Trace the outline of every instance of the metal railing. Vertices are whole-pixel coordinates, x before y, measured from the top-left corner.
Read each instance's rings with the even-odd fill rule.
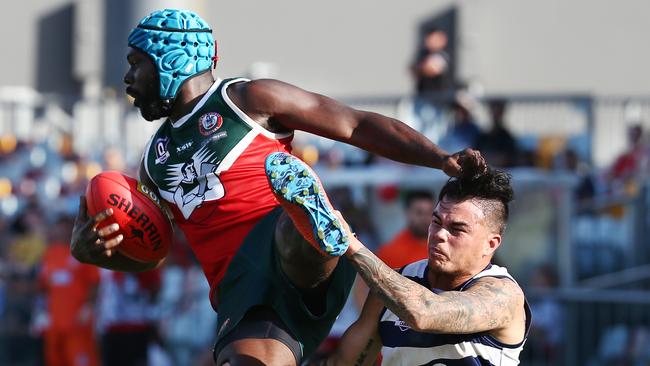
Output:
[[[533,326],[521,358],[521,365],[546,366],[573,366],[646,365],[650,360],[650,292],[639,290],[592,290],[575,288],[560,290],[527,290],[527,298],[533,309]]]
[[[486,101],[497,98],[506,100],[509,106],[506,115],[506,123],[522,144],[531,146],[537,143],[539,137],[561,137],[587,159],[598,165],[608,164],[626,145],[625,124],[638,123],[650,128],[650,97],[596,97],[588,95],[539,94],[535,95],[493,95],[477,99],[471,104],[472,112],[479,125],[485,127],[490,124]],[[0,135],[12,134],[21,139],[36,141],[54,138],[62,134],[73,135],[77,152],[87,154],[109,146],[118,147],[130,158],[139,155],[145,142],[159,124],[144,123],[135,109],[129,106],[124,98],[108,97],[98,100],[62,100],[56,97],[28,94],[15,97],[8,93],[0,93]],[[441,97],[414,98],[407,96],[393,96],[366,98],[342,98],[341,100],[357,108],[375,111],[400,119],[419,129],[435,141],[445,130],[450,118],[448,106],[453,99],[449,95]],[[441,107],[434,112],[426,105],[436,105]]]

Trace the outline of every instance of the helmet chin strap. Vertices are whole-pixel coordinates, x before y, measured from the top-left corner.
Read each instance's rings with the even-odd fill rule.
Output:
[[[214,40],[215,46],[215,54],[212,58],[213,67],[212,68],[213,70],[216,69],[218,60],[219,60],[218,51],[218,44],[216,39]]]
[[[191,79],[199,75],[210,72],[210,68],[206,70],[202,71],[191,76],[187,79],[181,83],[181,87],[179,87],[174,98],[160,99],[160,109],[164,117],[165,116],[171,116],[171,111],[178,95],[181,91],[182,85]],[[215,68],[216,66],[216,59],[215,62]],[[213,56],[216,57],[218,56]]]
[[[161,109],[164,115],[170,116],[172,108],[174,103],[174,99],[163,99],[161,105]]]

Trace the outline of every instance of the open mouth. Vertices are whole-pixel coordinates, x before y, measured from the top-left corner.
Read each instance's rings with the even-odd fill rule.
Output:
[[[126,88],[127,99],[128,99],[130,103],[131,103],[137,107],[138,105],[138,99],[136,93],[130,88]]]

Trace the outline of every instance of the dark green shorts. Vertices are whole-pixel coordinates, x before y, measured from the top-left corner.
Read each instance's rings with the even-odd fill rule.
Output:
[[[350,263],[342,257],[333,273],[326,296],[326,309],[324,313],[315,317],[304,304],[300,293],[290,282],[281,269],[274,241],[275,225],[283,209],[279,208],[274,210],[261,220],[248,235],[231,262],[224,277],[217,288],[217,298],[218,328],[217,341],[233,330],[251,307],[258,305],[266,305],[274,310],[303,348],[303,357],[309,356],[327,336],[333,324],[345,303],[354,281],[356,273]]]

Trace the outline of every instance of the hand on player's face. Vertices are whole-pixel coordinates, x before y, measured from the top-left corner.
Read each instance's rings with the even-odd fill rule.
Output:
[[[479,151],[468,148],[466,149],[448,156],[444,161],[442,169],[447,175],[454,177],[459,177],[469,173],[473,176],[482,174],[486,172],[488,168],[486,161]]]
[[[88,217],[85,197],[81,196],[79,210],[73,230],[71,244],[71,251],[74,257],[83,262],[93,263],[103,257],[111,257],[116,248],[123,240],[123,235],[121,234],[107,240],[107,238],[119,230],[119,225],[115,223],[99,228],[100,223],[113,214],[112,209],[107,209],[101,212],[94,217]]]

